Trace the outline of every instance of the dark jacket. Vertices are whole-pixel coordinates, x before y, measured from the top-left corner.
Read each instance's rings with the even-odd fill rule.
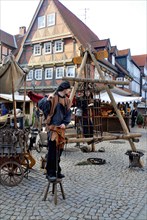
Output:
[[[68,125],[70,123],[71,119],[70,101],[67,97],[61,97],[58,93],[54,95],[50,97],[50,98],[48,101],[46,97],[39,101],[38,105],[41,110],[43,111],[45,118],[47,121],[48,125],[54,125],[58,126],[62,124]],[[50,116],[50,120],[49,118],[48,116]]]

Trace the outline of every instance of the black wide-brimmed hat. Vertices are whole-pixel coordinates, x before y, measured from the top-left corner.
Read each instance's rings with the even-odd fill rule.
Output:
[[[57,91],[62,91],[66,89],[70,89],[70,83],[67,81],[62,82],[59,86],[58,85]]]

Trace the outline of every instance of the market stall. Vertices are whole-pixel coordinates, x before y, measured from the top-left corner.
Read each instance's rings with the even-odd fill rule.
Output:
[[[116,112],[115,112],[110,99],[107,92],[101,92],[99,97],[100,97],[102,103],[101,106],[102,119],[103,129],[104,132],[114,132],[119,133],[123,132],[123,130],[117,115],[116,116]],[[117,94],[113,92],[112,93],[113,95],[117,104],[118,109],[119,109],[122,116],[128,128],[129,131],[130,129],[129,130],[130,118],[130,113],[132,109],[132,106],[134,102],[140,102],[142,98],[142,97],[125,96],[123,95]]]

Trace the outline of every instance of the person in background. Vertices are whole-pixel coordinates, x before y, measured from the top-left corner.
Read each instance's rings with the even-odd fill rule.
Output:
[[[1,106],[1,116],[3,116],[9,113],[8,112],[8,111],[4,103],[2,103]]]
[[[52,182],[56,181],[57,178],[64,178],[65,176],[61,172],[60,162],[60,158],[62,154],[65,142],[65,130],[66,126],[70,123],[71,119],[71,109],[70,111],[71,104],[70,99],[66,96],[69,92],[70,87],[70,83],[67,81],[63,81],[58,87],[54,94],[49,96],[48,98],[44,99],[44,103],[40,100],[38,103],[40,109],[44,112],[45,112],[46,118],[46,122],[48,133],[48,144],[47,163],[46,168],[47,174],[46,176],[48,180]],[[46,111],[47,107],[48,109],[48,114]]]
[[[138,113],[137,108],[136,106],[135,106],[131,113],[131,127],[133,128],[135,125]]]
[[[40,128],[40,111],[37,104],[35,107],[34,105],[33,113],[34,117],[34,121],[33,128],[37,128],[36,129]]]

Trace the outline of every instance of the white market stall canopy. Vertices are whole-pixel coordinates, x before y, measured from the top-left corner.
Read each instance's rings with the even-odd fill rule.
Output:
[[[0,94],[0,102],[7,102],[5,101],[13,102],[13,98],[12,94]],[[15,101],[19,102],[23,102],[24,100],[24,95],[22,95],[14,94]],[[25,99],[25,101],[30,101],[30,98],[26,96]]]
[[[125,96],[117,94],[112,92],[114,98],[116,102],[116,103],[120,103],[125,102],[123,103],[130,102],[135,102],[133,101],[137,102],[141,102],[142,97],[129,96]],[[100,97],[101,101],[110,102],[111,102],[108,94],[106,93],[108,92],[103,92],[105,93],[100,93]]]

